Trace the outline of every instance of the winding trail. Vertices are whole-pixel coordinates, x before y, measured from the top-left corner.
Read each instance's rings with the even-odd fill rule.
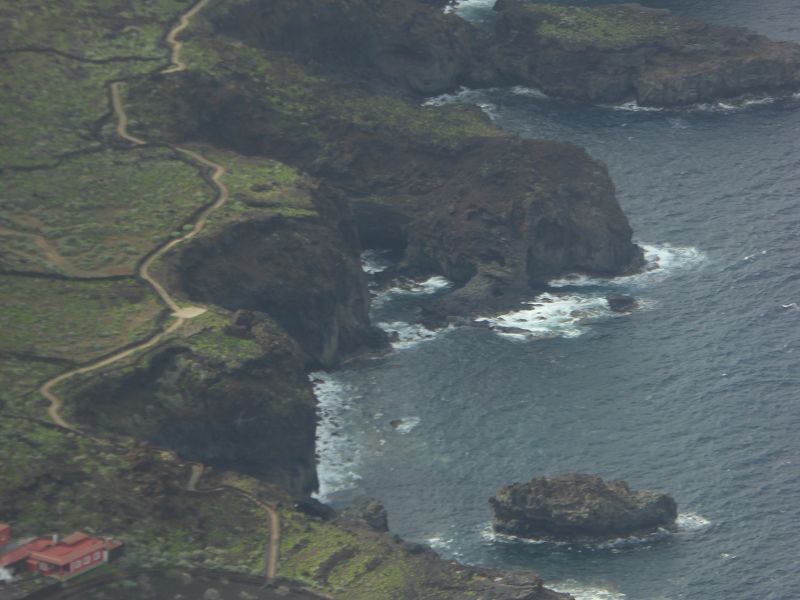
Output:
[[[175,319],[167,328],[143,341],[77,368],[62,373],[48,380],[40,386],[39,391],[50,403],[47,413],[55,424],[66,430],[83,435],[87,435],[60,415],[65,401],[53,391],[56,386],[72,377],[101,369],[154,346],[183,326],[186,322],[207,312],[206,308],[199,306],[180,306],[163,285],[149,271],[155,262],[174,247],[195,237],[203,231],[210,216],[228,201],[230,194],[222,179],[227,172],[224,166],[208,159],[196,151],[178,146],[171,146],[174,150],[187,156],[196,163],[212,171],[210,181],[217,191],[215,200],[199,212],[192,223],[191,231],[156,247],[138,267],[137,276],[149,285],[169,309]],[[205,468],[201,463],[192,463],[190,477],[186,487],[187,492],[207,494],[225,491],[233,491],[256,505],[266,512],[270,521],[270,531],[265,553],[265,573],[267,585],[273,581],[277,573],[280,539],[280,522],[278,514],[274,507],[247,491],[231,485],[225,485],[208,489],[197,489]],[[207,6],[210,0],[200,0],[180,17],[179,24],[170,30],[165,37],[165,42],[170,48],[170,66],[160,72],[164,74],[174,73],[186,70],[187,66],[181,59],[183,44],[176,37],[189,26],[192,18]],[[121,81],[109,83],[109,92],[112,109],[117,121],[116,132],[119,137],[135,145],[146,145],[146,141],[131,134],[128,130],[129,121],[122,98]],[[177,460],[177,453],[169,451]]]
[[[197,486],[206,468],[200,463],[192,463],[190,477],[186,486],[187,491],[200,494],[209,494],[227,491],[232,491],[244,497],[261,508],[268,514],[270,522],[270,531],[265,550],[265,571],[266,583],[273,581],[277,573],[280,539],[280,522],[278,514],[275,508],[252,494],[234,486],[228,485],[223,485],[212,488],[198,489]]]
[[[210,0],[199,0],[191,9],[181,16],[179,23],[176,27],[169,31],[164,41],[171,47],[171,54],[170,59],[172,66],[162,71],[162,73],[167,74],[182,71],[186,69],[186,64],[179,58],[183,47],[183,43],[177,40],[177,36],[190,25],[191,19],[206,7]]]

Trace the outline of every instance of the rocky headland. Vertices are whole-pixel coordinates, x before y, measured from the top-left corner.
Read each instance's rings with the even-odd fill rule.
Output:
[[[581,474],[570,474],[560,476],[535,478],[526,483],[516,483],[502,487],[490,501],[493,511],[493,528],[499,533],[528,538],[587,542],[650,534],[660,529],[673,527],[677,514],[677,505],[673,498],[663,493],[631,490],[625,482],[620,480],[606,481],[596,476]]]
[[[519,0],[499,0],[495,7],[499,15],[491,48],[493,66],[507,81],[532,86],[552,95],[594,102],[613,102],[636,99],[642,105],[672,106],[706,102],[748,94],[777,94],[800,89],[800,46],[786,42],[777,42],[742,28],[720,26],[672,15],[666,10],[651,9],[635,4],[605,5],[601,7],[568,7],[524,2]]]
[[[29,534],[84,527],[129,541],[134,559],[162,566],[230,568],[258,573],[263,566],[264,515],[234,494],[193,495],[187,483],[192,460],[209,466],[202,485],[236,484],[280,506],[282,533],[279,573],[326,593],[357,598],[556,598],[533,574],[507,574],[455,565],[362,523],[383,524],[385,515],[374,505],[349,522],[306,507],[317,484],[315,459],[316,403],[306,374],[312,368],[329,368],[361,353],[386,350],[388,337],[369,323],[369,294],[358,256],[364,248],[390,249],[400,256],[399,276],[444,275],[456,289],[431,310],[433,321],[506,308],[554,276],[574,272],[613,276],[637,270],[643,261],[604,164],[574,145],[515,137],[499,130],[475,107],[420,107],[420,97],[467,85],[525,83],[571,97],[600,100],[582,89],[637,91],[617,84],[561,89],[532,67],[541,23],[562,24],[512,2],[500,3],[498,31],[485,32],[441,10],[444,2],[411,0],[323,0],[130,3],[120,0],[106,6],[36,1],[0,9],[3,120],[0,138],[0,177],[10,193],[3,228],[0,280],[4,295],[0,434],[8,460],[0,474],[0,516]],[[562,41],[554,42],[552,73],[562,69],[564,81],[580,82],[581,49],[563,65]],[[178,319],[142,275],[143,264],[179,306],[206,310]],[[189,10],[193,16],[181,32],[180,64],[165,39]],[[72,370],[76,375],[53,385],[63,406],[44,400],[39,387]],[[639,79],[604,67],[607,78]],[[628,52],[632,45],[607,64],[626,63]],[[219,206],[221,180],[230,196]],[[107,363],[125,347],[132,352]]]

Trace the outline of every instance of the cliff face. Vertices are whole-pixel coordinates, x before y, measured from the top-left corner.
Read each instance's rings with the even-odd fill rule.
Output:
[[[444,2],[437,1],[349,0],[299,0],[291,3],[251,2],[234,6],[216,21],[220,30],[240,38],[250,46],[272,51],[290,52],[302,59],[320,62],[342,74],[354,75],[382,81],[420,94],[435,94],[454,87],[469,67],[476,34],[472,27],[458,17],[440,13]]]
[[[299,344],[314,364],[325,366],[333,366],[343,357],[367,349],[380,347],[386,343],[383,333],[369,324],[369,300],[364,275],[361,269],[357,234],[347,205],[333,193],[316,190],[315,195],[318,214],[301,218],[285,218],[279,215],[261,220],[241,223],[186,247],[173,259],[171,279],[194,300],[219,305],[231,310],[245,309],[267,313]]]
[[[305,373],[306,358],[298,346],[274,321],[259,313],[239,312],[231,324],[199,323],[188,337],[174,340],[167,346],[142,357],[133,364],[70,390],[76,420],[92,429],[129,436],[173,449],[183,457],[222,468],[230,468],[255,474],[296,494],[307,494],[317,487],[314,449],[315,437],[316,403]]]
[[[499,0],[495,7],[499,14],[490,50],[492,69],[502,80],[537,87],[550,94],[596,102],[607,102],[634,99],[645,105],[684,105],[751,93],[774,93],[800,87],[800,46],[771,40],[743,29],[711,25],[695,20],[673,16],[666,10],[647,9],[635,4],[623,4],[589,8],[566,7],[509,0]]]
[[[480,310],[513,288],[521,292],[560,273],[579,271],[612,275],[628,272],[641,266],[641,251],[631,242],[631,230],[615,198],[606,168],[572,145],[536,140],[523,140],[499,132],[477,108],[418,108],[395,97],[367,93],[346,80],[324,79],[291,59],[218,37],[216,51],[224,57],[225,69],[142,80],[131,89],[131,111],[143,131],[152,131],[167,112],[172,130],[158,129],[165,140],[198,139],[247,153],[273,157],[307,171],[335,196],[348,199],[361,244],[386,246],[405,251],[404,267],[411,272],[441,273],[462,286],[471,286],[467,304],[450,306],[454,314]],[[196,298],[214,298],[225,306],[263,309],[267,304],[232,304],[254,294],[243,294],[233,275],[230,283],[221,284],[227,268],[204,252],[195,261],[203,269],[193,269],[187,261],[183,285]],[[243,248],[241,240],[230,245],[234,253],[250,252],[249,259],[236,262],[256,265],[268,275],[292,264],[284,250],[269,249],[267,238],[246,237],[264,248]],[[324,255],[309,261],[300,260],[281,277],[290,282],[303,277],[301,263],[326,270]],[[269,77],[258,79],[246,76],[252,69],[268,69]],[[287,316],[278,319],[292,332],[300,330]],[[281,302],[269,300],[271,315]],[[256,12],[250,27],[259,29]],[[209,292],[219,288],[224,298]]]

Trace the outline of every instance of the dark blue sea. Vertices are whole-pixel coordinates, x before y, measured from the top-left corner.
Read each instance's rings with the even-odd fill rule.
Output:
[[[608,107],[564,104],[525,88],[462,92],[432,101],[478,103],[502,127],[522,135],[575,142],[608,165],[621,203],[650,259],[650,272],[609,281],[570,277],[554,283],[554,292],[494,322],[524,328],[528,334],[505,335],[492,329],[458,328],[436,333],[408,325],[415,302],[428,294],[446,293],[447,281],[435,279],[377,294],[373,306],[375,322],[401,335],[393,354],[325,375],[317,390],[321,402],[320,467],[322,498],[338,506],[363,493],[385,500],[392,530],[405,538],[430,544],[444,556],[471,563],[536,570],[552,585],[585,600],[735,600],[800,598],[800,174],[800,98],[761,98],[668,111],[644,110],[632,104]],[[667,491],[679,501],[679,531],[648,539],[619,540],[586,548],[498,539],[491,532],[488,499],[500,485],[537,476],[577,471],[624,479],[633,487]],[[715,22],[746,26],[773,37],[800,42],[799,0],[651,0],[650,4]],[[631,314],[613,315],[601,299],[610,290],[633,294],[641,305]],[[464,2],[459,12],[466,18],[489,21],[491,1]],[[369,269],[380,269],[382,256],[366,256]]]

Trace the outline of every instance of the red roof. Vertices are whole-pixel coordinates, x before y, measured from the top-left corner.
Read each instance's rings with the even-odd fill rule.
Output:
[[[31,553],[32,559],[60,566],[68,564],[89,554],[96,551],[100,551],[106,549],[106,541],[95,538],[92,538],[85,534],[78,532],[66,537],[62,542],[42,550]]]
[[[19,546],[11,551],[0,556],[0,567],[5,567],[13,564],[25,559],[31,554],[45,549],[53,544],[52,539],[48,537],[41,537]]]

